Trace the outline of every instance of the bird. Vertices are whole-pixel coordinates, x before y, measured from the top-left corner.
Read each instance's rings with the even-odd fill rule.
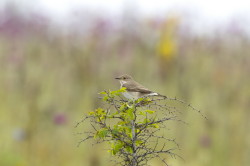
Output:
[[[125,87],[127,91],[122,93],[125,98],[132,100],[136,100],[143,97],[150,96],[156,96],[167,97],[165,96],[150,90],[137,82],[129,75],[127,74],[125,74],[120,76],[115,78],[115,79],[119,80],[120,84],[121,84],[121,88]]]

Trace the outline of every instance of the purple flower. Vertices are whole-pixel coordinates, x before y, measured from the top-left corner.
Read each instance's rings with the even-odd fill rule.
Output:
[[[54,124],[58,125],[62,125],[66,124],[67,120],[67,115],[66,117],[65,113],[56,113],[53,118],[53,120]]]
[[[200,137],[200,142],[201,146],[205,148],[209,148],[211,145],[211,141],[212,143],[210,136],[209,136],[206,134],[204,134],[204,135]]]

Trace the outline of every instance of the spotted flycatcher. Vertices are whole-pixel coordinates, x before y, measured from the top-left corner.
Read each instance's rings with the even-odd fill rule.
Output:
[[[116,78],[114,79],[118,79],[121,85],[121,88],[124,87],[126,88],[126,92],[123,93],[123,95],[125,98],[135,100],[142,97],[149,96],[159,96],[166,97],[162,95],[161,95],[146,88],[140,84],[138,82],[134,81],[132,77],[126,74]]]

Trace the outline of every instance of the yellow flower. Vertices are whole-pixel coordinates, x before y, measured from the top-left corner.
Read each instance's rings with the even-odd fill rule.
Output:
[[[178,25],[179,19],[176,17],[171,17],[166,20],[163,26],[163,27],[159,41],[158,45],[157,46],[157,51],[160,56],[167,60],[168,60],[172,59],[175,54],[176,56],[177,50],[176,32]]]

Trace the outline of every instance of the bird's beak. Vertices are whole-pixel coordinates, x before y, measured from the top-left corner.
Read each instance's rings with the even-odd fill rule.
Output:
[[[118,77],[114,78],[119,80],[121,78]]]

